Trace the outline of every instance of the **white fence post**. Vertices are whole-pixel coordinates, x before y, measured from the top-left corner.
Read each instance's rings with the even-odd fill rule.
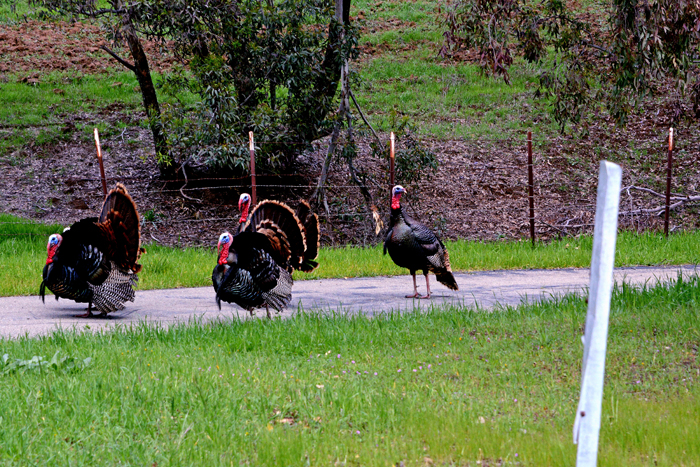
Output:
[[[605,362],[610,305],[613,285],[613,273],[617,233],[617,224],[622,174],[620,166],[607,161],[601,161],[600,165],[594,233],[587,315],[583,339],[584,349],[580,399],[574,425],[573,434],[574,443],[578,444],[577,467],[596,467],[601,418]]]

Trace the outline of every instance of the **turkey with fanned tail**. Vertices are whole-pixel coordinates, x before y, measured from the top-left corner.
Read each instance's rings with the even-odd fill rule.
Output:
[[[138,280],[137,274],[142,268],[137,262],[142,251],[140,244],[140,226],[137,208],[123,184],[119,183],[106,197],[99,217],[82,219],[60,234],[50,235],[47,247],[47,259],[39,292],[44,301],[46,287],[54,294],[57,301],[59,297],[73,300],[79,303],[88,303],[88,310],[84,317],[91,316],[93,307],[103,315],[124,308],[124,302],[134,300],[135,294],[133,288]]]
[[[390,228],[384,242],[384,255],[388,251],[391,258],[398,266],[409,269],[413,277],[414,293],[405,297],[410,298],[430,298],[431,293],[429,283],[428,272],[435,273],[437,280],[452,290],[458,290],[458,286],[453,276],[447,250],[443,244],[429,228],[406,215],[401,206],[400,201],[401,196],[406,190],[398,185],[393,188],[392,193]],[[416,283],[416,270],[422,270],[426,280],[427,293],[424,297],[419,294]]]
[[[319,249],[319,225],[318,216],[311,212],[311,208],[306,201],[300,200],[296,213],[285,203],[273,200],[264,200],[257,204],[250,213],[250,219],[247,215],[250,201],[249,195],[244,193],[240,196],[239,207],[242,213],[241,222],[245,221],[241,231],[262,233],[270,239],[272,249],[270,253],[277,262],[291,273],[295,270],[306,272],[311,272],[319,265],[316,261]]]
[[[265,308],[270,318],[270,307],[278,312],[291,303],[292,273],[295,269],[307,272],[314,270],[319,264],[315,261],[318,253],[319,236],[318,217],[310,211],[308,204],[302,201],[296,214],[285,203],[269,200],[257,204],[248,217],[251,199],[249,194],[240,195],[239,206],[241,213],[237,235],[226,232],[220,236],[218,245],[219,259],[212,275],[217,304],[221,307],[220,301],[235,303],[252,313],[255,308]]]

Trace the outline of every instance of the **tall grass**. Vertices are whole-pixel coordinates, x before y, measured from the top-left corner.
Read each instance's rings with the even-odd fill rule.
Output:
[[[576,454],[570,436],[580,379],[581,335],[587,305],[581,296],[570,295],[555,301],[486,313],[464,308],[438,308],[427,313],[385,314],[371,319],[356,315],[324,315],[300,313],[288,320],[229,321],[210,325],[193,322],[167,329],[141,325],[98,334],[57,332],[47,337],[0,341],[0,355],[7,354],[7,362],[26,362],[34,356],[60,355],[92,360],[88,367],[58,365],[22,370],[0,362],[0,464],[116,465],[398,465],[572,465]],[[700,393],[698,360],[700,282],[695,278],[641,290],[623,287],[613,294],[599,462],[601,466],[700,465]]]

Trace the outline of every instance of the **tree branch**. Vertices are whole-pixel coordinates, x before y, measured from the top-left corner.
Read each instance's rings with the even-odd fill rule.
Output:
[[[373,134],[380,148],[381,148],[382,144],[381,140],[378,135],[365,116],[362,111],[355,97],[353,92],[349,89],[348,91],[351,98],[363,121],[369,128]]]
[[[105,51],[109,54],[116,60],[125,67],[135,73],[137,72],[136,66],[128,62],[121,58],[116,54],[108,48],[103,45],[99,47]]]

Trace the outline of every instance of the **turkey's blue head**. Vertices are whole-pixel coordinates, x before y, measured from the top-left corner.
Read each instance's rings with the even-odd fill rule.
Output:
[[[227,232],[223,232],[220,236],[217,248],[219,258],[218,263],[219,265],[228,264],[228,259],[230,246],[233,238],[231,234]]]
[[[54,234],[49,237],[47,248],[47,259],[46,264],[52,264],[57,249],[60,245],[62,241],[62,236],[59,234]]]
[[[247,223],[247,218],[251,201],[251,197],[248,193],[244,193],[240,195],[238,205],[239,211],[241,212],[241,216],[239,222],[241,224]]]
[[[393,187],[392,192],[392,197],[391,208],[394,209],[400,209],[400,199],[402,194],[406,192],[406,191],[402,186],[398,185],[397,185]]]

